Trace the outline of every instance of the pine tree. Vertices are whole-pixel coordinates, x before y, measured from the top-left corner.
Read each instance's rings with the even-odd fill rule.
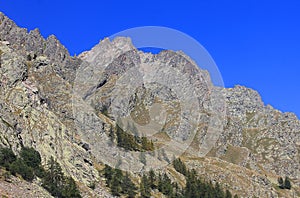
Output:
[[[278,180],[279,187],[282,189],[284,189],[284,182],[282,177],[279,177]]]
[[[232,198],[232,195],[228,189],[227,189],[225,194],[225,198]]]
[[[173,194],[173,188],[171,180],[165,172],[161,177],[160,175],[159,184],[159,191],[168,196],[172,196]]]
[[[187,169],[185,165],[181,160],[179,157],[177,160],[176,158],[173,162],[173,165],[176,171],[184,175],[188,174],[187,173]]]
[[[284,186],[285,189],[289,189],[290,190],[292,186],[291,187],[291,183],[289,177],[285,177]]]
[[[26,147],[24,147],[21,149],[20,156],[23,160],[27,166],[31,167],[36,169],[37,167],[38,169],[41,164],[41,157],[39,153],[39,152],[32,148]]]
[[[174,186],[175,192],[173,194],[172,198],[183,198],[183,196],[180,188],[179,187],[178,183],[175,183]]]
[[[116,136],[112,128],[111,127],[109,134],[110,139],[112,146],[114,144]]]
[[[199,197],[198,186],[198,181],[196,172],[193,168],[193,170],[187,172],[186,180],[185,197]]]
[[[18,159],[15,161],[11,164],[10,163],[9,169],[12,173],[13,174],[15,175],[17,173],[21,175],[23,179],[28,180],[26,181],[31,181],[35,178],[34,177],[33,169],[25,164],[21,159]]]
[[[215,186],[215,192],[216,196],[214,197],[219,198],[223,198],[224,197],[224,193],[222,189],[221,188],[220,184],[217,182]]]
[[[113,175],[113,170],[110,166],[106,165],[105,166],[105,167],[103,171],[104,173],[104,175],[106,179],[106,184],[109,188],[111,185],[111,183]]]
[[[10,164],[14,162],[14,160],[15,162],[17,158],[16,156],[13,152],[11,148],[1,148],[0,151],[0,166],[2,166],[6,168],[7,169],[9,168]]]
[[[147,151],[153,151],[154,149],[154,145],[152,140],[149,141],[147,138],[148,137],[143,136],[141,139],[141,146],[142,150]]]
[[[156,187],[156,183],[155,185],[156,181],[156,176],[154,171],[153,170],[152,168],[149,172],[149,183],[151,188],[153,189]]]
[[[61,168],[57,161],[56,162],[52,156],[51,157],[47,164],[48,168],[46,171],[44,178],[42,180],[42,186],[47,190],[54,196],[57,197],[61,197],[63,188],[64,176]]]
[[[120,126],[119,127],[117,124],[116,129],[117,145],[120,147],[124,148],[125,150],[134,151],[140,151],[140,147],[135,140],[135,137],[132,135],[124,131],[123,130]]]
[[[64,184],[62,192],[62,197],[69,198],[81,198],[81,196],[79,190],[78,190],[75,182],[73,178],[72,177],[68,177],[66,178],[65,179]]]
[[[123,180],[124,180],[122,184],[122,186],[123,192],[121,193],[128,195],[129,198],[134,198],[137,193],[136,192],[137,188],[136,187],[129,177],[128,173],[126,173]]]
[[[111,188],[110,186],[112,194],[112,195],[116,196],[120,196],[122,191],[122,187],[123,177],[122,171],[119,169],[115,169],[115,172],[113,176],[112,175]]]
[[[140,187],[141,197],[144,198],[150,198],[151,196],[151,190],[149,182],[148,177],[144,174],[141,179]]]

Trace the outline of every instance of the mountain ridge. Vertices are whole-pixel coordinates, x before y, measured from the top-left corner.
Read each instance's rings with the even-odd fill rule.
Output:
[[[11,146],[16,154],[22,145],[33,146],[41,153],[44,162],[51,156],[56,156],[65,173],[74,177],[76,181],[85,186],[100,179],[97,173],[97,164],[101,164],[101,158],[94,155],[95,149],[90,142],[83,141],[80,130],[74,122],[76,117],[72,108],[72,95],[76,71],[87,68],[92,64],[98,69],[104,69],[96,61],[100,61],[109,64],[113,61],[118,62],[118,58],[123,52],[119,50],[131,51],[125,56],[130,62],[145,56],[142,52],[134,51],[134,47],[128,38],[118,38],[112,41],[105,39],[88,52],[83,53],[77,57],[71,57],[65,47],[53,35],[44,40],[37,29],[30,31],[20,28],[2,13],[0,13],[1,69],[1,114],[0,134],[2,146]],[[206,177],[218,181],[243,197],[248,197],[249,195],[274,197],[283,195],[291,198],[294,192],[299,190],[300,180],[299,176],[300,146],[300,123],[296,115],[292,113],[282,113],[270,106],[265,106],[258,92],[242,86],[231,88],[222,89],[226,103],[225,127],[215,145],[208,154],[207,157],[195,159],[193,148],[188,149],[184,155],[187,165],[192,168],[204,167],[208,171],[197,170]],[[275,188],[277,176],[290,176],[295,187],[291,192]],[[108,116],[109,121],[101,120],[99,127],[103,133],[109,132],[113,127]],[[119,74],[119,68],[114,69],[112,64],[107,70],[106,83],[114,82],[112,75],[113,71]],[[158,56],[149,56],[153,61],[157,57],[159,62],[174,56],[171,52],[165,52]],[[100,92],[97,86],[91,98],[102,98],[109,89]],[[99,78],[96,74],[91,80],[91,88],[99,83]],[[247,173],[248,177],[242,177],[240,173],[233,173],[232,167],[243,173]],[[104,186],[99,185],[103,196],[109,196]],[[94,107],[102,115],[100,103]],[[95,193],[84,186],[81,190]],[[208,82],[209,74],[203,73],[204,77]],[[101,56],[107,52],[107,57]],[[184,60],[179,57],[177,61]],[[84,112],[78,116],[84,116]],[[223,172],[227,172],[225,177]],[[215,89],[211,87],[207,89]]]

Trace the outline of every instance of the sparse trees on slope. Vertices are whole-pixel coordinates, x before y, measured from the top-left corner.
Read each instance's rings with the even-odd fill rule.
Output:
[[[62,198],[79,198],[81,197],[80,193],[77,188],[75,181],[70,177],[65,177],[59,164],[53,157],[51,157],[47,164],[47,170],[45,171],[45,175],[42,179],[42,186],[55,197]]]

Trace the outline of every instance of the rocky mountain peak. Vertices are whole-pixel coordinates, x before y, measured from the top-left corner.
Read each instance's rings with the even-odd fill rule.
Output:
[[[87,51],[81,53],[78,57],[88,62],[97,62],[97,60],[95,60],[95,57],[98,57],[99,54],[111,54],[111,56],[116,56],[116,54],[125,53],[123,52],[129,51],[135,49],[135,48],[132,43],[130,38],[128,37],[118,37],[110,41],[110,39],[108,38],[106,38],[100,41],[99,44],[95,45],[91,50]]]
[[[35,29],[28,32],[27,28],[22,28],[18,27],[15,23],[2,13],[0,13],[0,40],[3,41],[8,42],[11,47],[15,49],[15,51],[21,55],[26,58],[30,56],[31,57],[44,55],[48,57],[51,61],[57,65],[56,69],[60,76],[70,81],[75,78],[75,72],[76,68],[80,65],[81,61],[75,57],[71,57],[68,51],[53,34],[46,39],[43,38],[38,29]],[[64,72],[65,69],[69,72]]]
[[[143,170],[145,161],[138,152],[126,153],[124,147],[119,147],[116,134],[120,129],[151,138],[157,147],[171,140],[184,142],[166,150],[157,149],[145,158],[156,167],[163,164],[169,165],[159,170],[167,173],[175,181],[184,186],[185,182],[182,175],[176,172],[168,162],[173,156],[167,154],[184,148],[182,153],[177,153],[186,164],[208,180],[221,183],[225,187],[242,197],[290,197],[300,195],[300,122],[293,113],[283,113],[270,106],[265,106],[258,92],[243,86],[237,86],[228,89],[213,86],[208,72],[197,68],[196,63],[183,52],[163,51],[158,54],[145,53],[136,49],[129,38],[119,37],[111,41],[107,37],[89,51],[84,52],[77,57],[71,57],[67,50],[53,34],[44,40],[38,29],[28,31],[19,27],[1,12],[0,15],[0,146],[11,147],[16,154],[22,146],[34,147],[41,155],[43,165],[52,156],[58,161],[66,175],[72,176],[80,184],[84,197],[111,197],[106,188],[98,171],[103,169],[103,164],[113,161],[120,167],[129,170],[130,165],[135,166],[137,170]],[[290,191],[278,188],[277,177],[290,177],[293,187]],[[136,182],[140,180],[140,174],[131,173]],[[203,147],[206,155],[202,156],[197,155]],[[3,185],[6,181],[0,179],[0,194]],[[87,186],[97,183],[95,190]],[[185,142],[192,135],[191,142]],[[136,145],[135,149],[139,149],[139,141]],[[118,120],[118,114],[124,117]],[[133,164],[129,164],[130,160],[134,160]]]

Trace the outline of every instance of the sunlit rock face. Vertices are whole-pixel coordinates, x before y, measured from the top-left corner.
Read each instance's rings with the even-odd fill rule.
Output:
[[[37,30],[29,31],[19,27],[0,12],[0,146],[11,146],[14,152],[18,152],[22,145],[32,147],[40,152],[44,164],[52,156],[56,158],[66,174],[71,176],[83,186],[83,191],[97,197],[111,197],[100,181],[98,171],[100,164],[107,163],[135,173],[153,167],[172,174],[172,167],[168,164],[175,157],[181,156],[190,168],[195,168],[199,174],[228,187],[231,191],[245,197],[253,196],[262,197],[291,197],[300,191],[300,122],[294,114],[280,112],[270,106],[265,106],[257,92],[242,86],[226,89],[212,86],[208,71],[200,70],[189,57],[181,52],[165,51],[155,55],[141,52],[134,47],[129,38],[117,38],[112,41],[105,39],[93,48],[77,57],[71,57],[66,49],[54,36],[44,39]],[[141,152],[127,152],[122,148],[118,147],[116,142],[111,140],[110,133],[115,131],[118,125],[126,132],[136,136],[144,136],[153,141],[155,147],[154,151],[145,152],[147,165],[140,161]],[[276,188],[278,176],[291,178],[294,188],[290,191],[283,191]],[[87,187],[92,182],[100,182],[95,191]]]

